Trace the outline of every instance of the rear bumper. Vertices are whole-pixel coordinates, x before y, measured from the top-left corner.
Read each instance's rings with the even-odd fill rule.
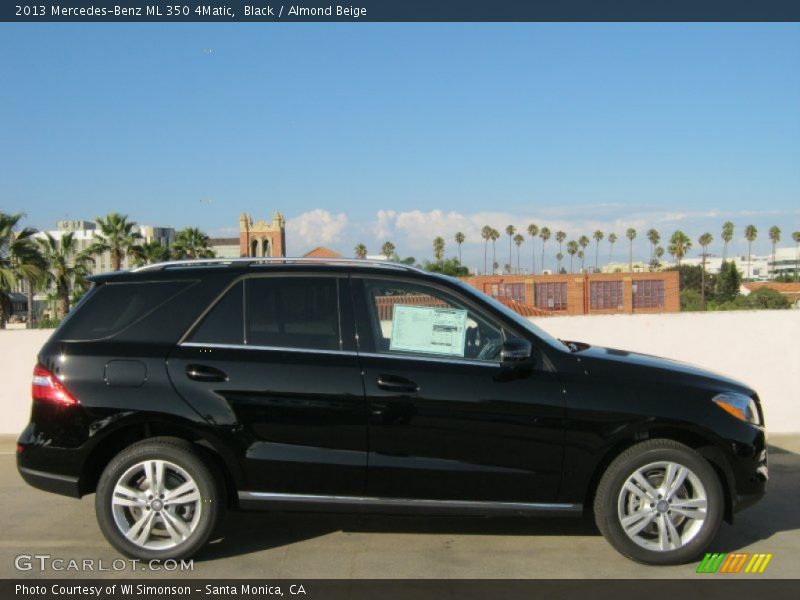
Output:
[[[23,467],[18,464],[18,470],[23,479],[31,486],[45,491],[78,498],[81,496],[79,491],[78,478]]]

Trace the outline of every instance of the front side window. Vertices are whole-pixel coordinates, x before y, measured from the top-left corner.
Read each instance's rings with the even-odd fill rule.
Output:
[[[491,361],[498,361],[504,337],[502,327],[466,305],[456,297],[431,286],[397,281],[364,280],[366,304],[376,351],[380,353],[472,359]]]

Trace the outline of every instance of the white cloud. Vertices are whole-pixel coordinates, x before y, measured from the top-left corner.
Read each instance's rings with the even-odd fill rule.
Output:
[[[334,214],[322,209],[315,209],[287,219],[286,227],[287,231],[287,243],[294,248],[298,247],[304,250],[308,250],[320,245],[334,244],[340,241],[343,233],[348,225],[348,216],[343,213]]]

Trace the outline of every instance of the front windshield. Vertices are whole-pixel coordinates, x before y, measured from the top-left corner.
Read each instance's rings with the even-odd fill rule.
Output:
[[[490,296],[481,293],[473,287],[460,280],[456,280],[461,288],[465,291],[475,296],[479,296],[481,300],[487,302],[496,309],[521,327],[529,331],[539,338],[555,348],[563,351],[568,346],[527,319],[523,317],[502,303]]]

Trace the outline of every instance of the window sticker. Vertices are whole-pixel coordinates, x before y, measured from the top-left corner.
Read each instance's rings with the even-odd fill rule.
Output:
[[[467,314],[467,310],[401,305],[394,305],[393,324],[389,350],[406,351],[464,357]]]

